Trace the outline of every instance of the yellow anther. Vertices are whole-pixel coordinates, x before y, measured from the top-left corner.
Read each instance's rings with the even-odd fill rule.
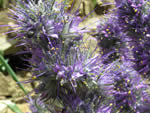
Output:
[[[57,55],[57,52],[53,53],[56,55]]]
[[[102,96],[99,96],[99,100],[101,97]]]
[[[53,48],[52,46],[51,50],[55,50],[54,46]]]
[[[63,84],[64,80],[62,79],[61,78],[60,85],[63,86]]]
[[[121,91],[119,90],[121,89],[117,88],[118,91]]]
[[[99,77],[97,74],[96,77]]]
[[[131,80],[127,80],[128,84],[130,81]]]
[[[127,22],[129,21],[125,20],[126,23],[129,23]]]
[[[97,1],[98,3],[96,4],[100,5],[103,5],[103,2],[101,0]]]
[[[121,110],[123,107],[124,106],[120,106]]]
[[[109,29],[106,29],[106,31],[109,31]]]
[[[131,94],[131,91],[128,91],[128,94]]]
[[[64,22],[68,23],[70,21],[67,20]]]
[[[114,104],[110,103],[109,106],[112,106]]]
[[[56,13],[58,14],[59,12],[57,9]]]
[[[123,7],[126,8],[126,6]]]
[[[94,73],[89,73],[92,75],[94,75]]]
[[[135,46],[131,46],[131,49],[135,48],[133,47]]]
[[[118,68],[121,68],[119,67],[121,66],[117,65]]]
[[[147,2],[148,5],[150,5],[150,2]]]
[[[33,75],[32,80],[34,80],[38,77],[34,76]]]
[[[137,12],[137,9],[134,9],[135,12]]]
[[[87,85],[87,82],[85,81],[82,82],[86,85]]]
[[[108,34],[111,34],[111,32],[108,32]]]
[[[64,23],[66,21],[63,20],[60,22]]]
[[[61,42],[64,44],[64,41]]]
[[[59,48],[56,48],[57,51]]]

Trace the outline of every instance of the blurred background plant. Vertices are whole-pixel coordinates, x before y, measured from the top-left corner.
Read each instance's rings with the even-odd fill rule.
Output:
[[[7,0],[0,0],[0,10],[3,10],[11,6],[9,5],[11,4],[15,5],[16,3],[16,1],[14,0],[9,0],[11,1]]]
[[[0,8],[3,8],[4,0],[0,0]]]

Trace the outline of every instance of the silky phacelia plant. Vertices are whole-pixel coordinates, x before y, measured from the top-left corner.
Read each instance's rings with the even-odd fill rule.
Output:
[[[48,110],[52,112],[57,112],[82,113],[80,112],[87,113],[96,112],[99,106],[103,104],[104,98],[107,94],[101,89],[101,85],[96,82],[100,77],[103,72],[104,67],[100,55],[96,55],[95,52],[90,53],[88,49],[79,45],[83,43],[82,39],[83,35],[81,34],[88,31],[83,29],[77,28],[81,20],[77,15],[78,11],[71,14],[65,11],[65,3],[58,3],[53,0],[40,0],[37,4],[32,0],[27,3],[20,1],[17,5],[14,10],[10,10],[13,12],[12,20],[13,18],[15,20],[18,27],[17,32],[17,36],[20,42],[20,45],[24,45],[29,53],[33,54],[31,58],[27,60],[31,63],[32,71],[32,78],[24,82],[29,82],[39,81],[39,85],[34,89],[35,93],[40,96],[40,99],[46,103],[49,103]],[[37,112],[37,106],[36,108],[32,101],[31,107],[33,112]],[[55,107],[56,107],[55,102],[57,100],[59,105],[61,105],[60,110],[56,110]],[[47,104],[44,105],[47,106]]]
[[[21,82],[24,83],[29,83],[36,82],[38,83],[34,90],[36,96],[32,99],[28,94],[30,106],[32,113],[103,113],[150,113],[150,97],[147,91],[148,86],[142,78],[140,74],[144,73],[149,74],[149,32],[149,19],[148,2],[141,0],[128,0],[118,1],[116,5],[117,9],[110,17],[110,19],[97,27],[97,35],[98,45],[101,50],[99,54],[96,49],[91,51],[89,47],[87,47],[83,39],[84,33],[90,32],[86,28],[79,28],[79,24],[83,21],[78,15],[79,11],[71,11],[73,6],[69,7],[70,11],[67,8],[66,2],[57,2],[54,0],[39,0],[37,3],[32,0],[28,0],[25,2],[18,0],[16,7],[11,10],[12,14],[11,17],[16,23],[17,30],[10,32],[16,32],[17,34],[16,38],[19,40],[19,46],[26,46],[26,52],[32,55],[30,59],[26,59],[30,64],[30,68],[32,72],[32,77],[28,80]],[[131,56],[127,53],[131,53],[133,59],[128,60],[125,56]],[[131,48],[128,51],[127,48]]]

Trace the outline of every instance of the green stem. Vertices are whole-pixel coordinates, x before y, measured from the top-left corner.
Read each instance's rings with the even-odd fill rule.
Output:
[[[23,90],[24,94],[27,95],[28,94],[26,90],[24,88],[21,83],[20,84],[18,79],[15,73],[9,65],[5,60],[3,56],[0,54],[0,62],[5,66],[8,73],[10,74],[14,81],[18,82],[18,83],[17,83],[19,87]]]

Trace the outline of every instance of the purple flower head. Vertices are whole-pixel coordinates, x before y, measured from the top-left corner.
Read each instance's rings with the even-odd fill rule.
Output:
[[[149,28],[150,23],[149,18],[150,20],[150,14],[149,1],[137,0],[123,0],[121,3],[120,1],[117,8],[117,14],[118,22],[121,27],[121,31],[125,33],[126,33],[127,38],[123,38],[123,41],[128,43],[127,47],[129,52],[126,54],[126,58],[127,58],[132,62],[134,62],[133,68],[136,70],[145,77],[148,77],[149,75],[149,48],[150,26]],[[130,55],[127,54],[129,53]]]
[[[41,64],[37,64],[36,68],[34,68],[33,73],[38,78],[34,79],[40,81],[40,82],[39,86],[35,89],[35,92],[40,95],[42,100],[44,101],[48,101],[48,103],[51,99],[55,99],[62,103],[63,109],[71,113],[74,112],[80,112],[82,111],[86,113],[94,111],[95,113],[103,103],[107,101],[107,96],[108,98],[110,93],[109,90],[112,89],[112,85],[109,85],[114,81],[110,78],[112,77],[105,76],[108,74],[107,70],[109,70],[109,66],[103,64],[103,57],[107,57],[107,55],[106,55],[102,57],[94,52],[89,52],[86,48],[80,47],[81,48],[71,49],[71,50],[65,58],[64,60],[59,59],[59,58],[54,61],[55,62],[51,62],[48,60],[44,61],[46,60],[41,61]],[[39,65],[42,65],[42,71],[40,68],[38,71]],[[46,73],[41,73],[44,72]]]
[[[65,10],[65,2],[61,3],[58,3],[53,0],[40,0],[36,3],[32,0],[28,0],[28,4],[20,0],[12,12],[13,14],[11,18],[15,20],[18,27],[16,36],[21,44],[25,46],[27,50],[33,55],[28,61],[30,62],[33,76],[26,82],[36,82],[38,83],[34,90],[33,90],[37,96],[38,99],[33,100],[29,98],[31,106],[31,110],[36,113],[46,112],[47,110],[53,113],[59,112],[66,113],[119,113],[117,112],[126,113],[140,113],[149,112],[150,99],[146,91],[148,87],[144,82],[140,75],[144,73],[149,74],[149,64],[148,66],[149,58],[149,42],[148,38],[150,37],[149,29],[149,11],[144,12],[145,1],[141,0],[127,0],[119,1],[116,5],[118,9],[116,15],[118,16],[110,15],[114,17],[110,19],[103,25],[97,27],[97,37],[98,43],[101,49],[101,54],[96,53],[97,50],[91,51],[88,47],[84,47],[84,43],[82,39],[83,35],[88,30],[80,29],[78,26],[82,20],[74,11],[73,15]],[[131,41],[134,46],[131,52],[132,52],[134,59],[134,70],[132,67],[133,63],[128,61],[122,57],[122,60],[118,59],[122,55],[126,41]],[[135,46],[138,42],[139,46]]]
[[[104,55],[112,51],[115,51],[109,56],[107,61],[105,61],[105,63],[112,62],[114,60],[118,59],[120,55],[121,51],[120,52],[121,48],[120,50],[121,46],[121,43],[123,43],[121,39],[122,39],[123,33],[122,33],[120,28],[118,24],[117,23],[116,18],[111,19],[113,18],[109,19],[106,23],[103,24],[105,25],[100,25],[98,28],[97,32],[98,32],[97,36],[98,44],[100,48],[100,52],[103,56]]]
[[[150,71],[149,70],[150,66],[149,62],[150,64],[150,57],[149,59],[150,53],[150,41],[148,40],[142,44],[136,46],[132,49],[133,53],[133,60],[131,60],[135,63],[133,67],[136,69],[134,70],[136,70],[145,77],[149,78]]]
[[[108,97],[104,99],[107,100],[103,102],[99,107],[97,110],[97,113],[115,113],[119,112],[124,113],[142,113],[142,111],[148,111],[148,109],[147,105],[149,105],[149,96],[147,92],[148,86],[149,85],[145,84],[143,80],[139,74],[132,68],[131,69],[132,63],[130,62],[124,61],[120,62],[119,60],[114,62],[113,62],[108,65],[107,66],[103,72],[103,74],[101,77],[104,79],[100,79],[99,83],[102,88],[102,84],[104,84],[105,84],[103,88],[104,89],[105,89],[107,93],[105,93],[107,96]]]
[[[28,4],[22,1],[19,1],[16,7],[12,10],[11,11],[13,14],[11,18],[16,21],[16,23],[18,27],[17,32],[17,36],[21,41],[22,44],[26,46],[31,48],[31,49],[28,50],[32,53],[33,52],[32,48],[37,48],[41,49],[42,52],[45,53],[51,50],[50,54],[57,54],[57,50],[60,48],[70,48],[71,46],[75,46],[75,43],[79,43],[82,38],[82,33],[86,31],[80,29],[78,26],[81,22],[81,18],[77,16],[76,17],[76,13],[71,14],[67,13],[68,12],[64,10],[64,3],[58,3],[53,0],[45,1],[46,0],[41,0],[36,4],[32,1],[28,1]]]
[[[126,32],[129,36],[133,36],[131,37],[135,39],[143,38],[142,36],[144,31],[143,31],[144,15],[143,13],[145,8],[145,2],[142,0],[124,0],[120,2],[117,7],[117,16],[119,25],[122,29],[122,31]]]
[[[112,113],[115,112],[119,111],[125,113],[134,113],[139,111],[139,106],[146,102],[143,101],[143,96],[145,99],[145,94],[147,95],[146,91],[148,87],[147,86],[142,79],[138,73],[133,69],[129,66],[133,66],[132,65],[130,62],[126,62],[122,64],[118,63],[117,63],[115,68],[115,64],[111,72],[113,77],[113,86],[114,86],[112,90],[112,98],[109,103],[111,102],[112,104]]]

